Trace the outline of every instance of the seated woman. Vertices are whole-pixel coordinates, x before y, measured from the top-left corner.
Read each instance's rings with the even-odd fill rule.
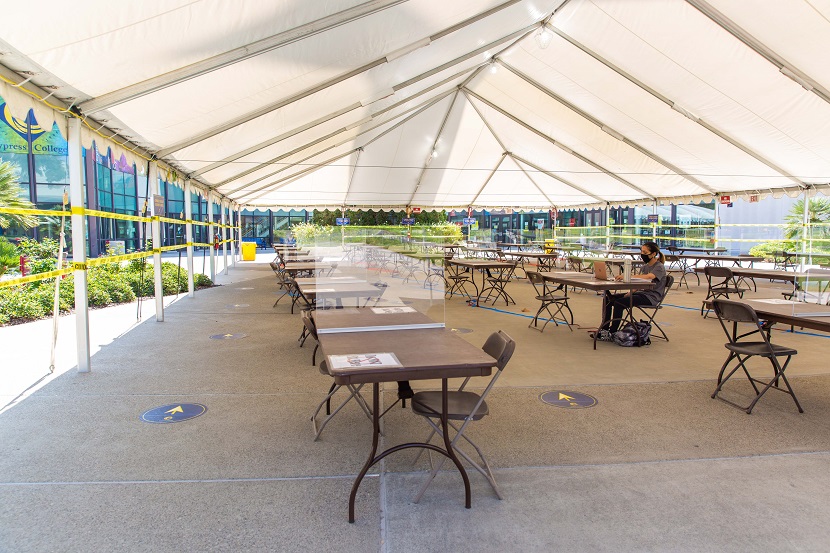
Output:
[[[658,305],[662,299],[667,279],[667,273],[664,265],[665,257],[660,251],[658,245],[654,242],[650,241],[642,244],[641,249],[641,256],[644,262],[640,274],[632,275],[632,279],[647,279],[657,284],[653,289],[631,292],[614,294],[606,292],[604,296],[604,311],[603,322],[598,331],[597,341],[613,341],[613,334],[618,331],[624,311],[632,305]],[[624,275],[618,275],[615,279],[621,281]]]

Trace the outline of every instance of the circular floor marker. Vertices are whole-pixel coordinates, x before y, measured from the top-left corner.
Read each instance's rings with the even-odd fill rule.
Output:
[[[247,337],[247,334],[241,333],[235,334],[228,333],[224,334],[211,335],[209,339],[220,340],[232,340],[241,339]]]
[[[228,308],[245,308],[249,307],[249,304],[229,304],[224,307]]]
[[[179,404],[172,404],[154,408],[142,413],[141,418],[144,422],[165,424],[163,423],[173,423],[185,421],[202,415],[207,409],[205,405],[193,403],[183,403]]]
[[[242,287],[237,289],[241,290],[253,290],[256,288],[252,287]]]
[[[451,332],[462,334],[472,333],[474,329],[466,328],[450,328]]]
[[[598,403],[597,399],[589,395],[571,391],[557,390],[543,393],[539,396],[542,402],[555,406],[568,409],[574,409],[589,408],[594,406]]]

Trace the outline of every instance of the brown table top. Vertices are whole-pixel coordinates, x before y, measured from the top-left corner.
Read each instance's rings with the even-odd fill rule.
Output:
[[[322,298],[329,297],[333,298],[352,297],[372,297],[380,294],[380,289],[366,282],[362,283],[345,282],[347,283],[318,283],[300,284],[298,283],[300,290],[305,296]]]
[[[318,285],[334,283],[366,283],[366,279],[359,279],[355,277],[347,276],[336,276],[334,277],[302,277],[295,279],[298,285],[312,285],[316,284]]]
[[[407,306],[384,306],[375,308],[370,307],[320,310],[315,312],[314,317],[317,329],[319,334],[338,332],[356,332],[411,329],[416,325],[422,327],[426,326],[435,327],[443,326],[443,323],[435,322],[425,314],[414,310],[400,313],[394,312],[382,313],[383,310],[390,311],[397,307],[404,309],[412,309]]]
[[[294,263],[288,263],[285,267],[285,271],[290,272],[310,271],[319,270],[324,270],[331,269],[332,265],[329,263],[317,263],[299,262]]]
[[[583,288],[594,291],[607,291],[618,290],[622,291],[629,290],[633,291],[640,290],[645,290],[654,288],[655,284],[646,280],[632,278],[630,282],[617,281],[613,280],[604,281],[594,279],[592,274],[588,278],[557,274],[550,272],[544,272],[540,275],[546,280],[560,284],[565,284],[574,287]]]
[[[495,365],[495,360],[478,347],[474,346],[445,328],[426,328],[413,330],[395,330],[357,333],[345,333],[319,334],[319,342],[324,356],[390,352],[396,355],[402,367],[382,370],[360,368],[333,376],[337,384],[349,384],[445,378],[461,378],[469,376],[488,376]]]
[[[452,259],[447,262],[454,265],[472,268],[485,269],[516,267],[516,262],[504,262],[496,260],[482,259]]]
[[[556,259],[559,257],[557,253],[531,252],[527,251],[507,251],[503,252],[505,256],[509,256],[527,258],[552,259]]]
[[[820,280],[819,275],[780,270],[764,269],[737,267],[729,267],[734,276],[754,278],[767,278],[773,280],[781,280],[794,282],[798,279],[814,278]],[[694,271],[701,273],[705,273],[705,267],[696,267]]]
[[[745,299],[741,301],[752,306],[760,318],[779,323],[812,329],[830,333],[830,306],[799,302],[789,302],[785,303],[780,299],[775,299],[776,303],[767,303],[771,300],[755,299]]]
[[[286,263],[291,263],[289,264],[298,263],[313,263],[320,260],[320,258],[307,256],[297,256],[295,257],[286,257],[282,260]]]
[[[665,255],[673,255],[680,259],[696,260],[701,261],[730,261],[734,262],[738,261],[755,262],[763,262],[765,258],[746,255],[735,256],[727,255],[690,254],[672,254],[668,253]]]

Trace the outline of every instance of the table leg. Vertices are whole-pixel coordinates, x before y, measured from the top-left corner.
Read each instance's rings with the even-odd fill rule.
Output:
[[[401,444],[388,449],[377,455],[378,437],[380,433],[379,422],[379,383],[373,383],[373,431],[372,446],[369,457],[354,482],[351,491],[349,501],[349,523],[355,523],[355,503],[357,491],[368,470],[376,463],[388,455],[401,450],[415,447],[427,449],[440,453],[452,460],[462,477],[465,489],[465,508],[471,508],[471,490],[468,475],[454,452],[448,434],[448,378],[442,378],[442,406],[441,421],[445,450],[433,444],[416,442]]]
[[[379,429],[379,383],[373,383],[373,426],[372,447],[368,458],[353,484],[349,501],[349,523],[355,523],[355,500],[357,491],[362,480],[369,469],[376,461],[376,455],[378,443]]]

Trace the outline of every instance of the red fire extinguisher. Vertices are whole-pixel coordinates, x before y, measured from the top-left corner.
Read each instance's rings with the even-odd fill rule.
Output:
[[[19,259],[19,268],[21,276],[26,276],[27,274],[27,264],[28,260],[26,256],[22,255],[21,255]]]
[[[218,251],[219,250],[220,242],[220,238],[218,234],[215,234],[214,237],[214,249]]]

